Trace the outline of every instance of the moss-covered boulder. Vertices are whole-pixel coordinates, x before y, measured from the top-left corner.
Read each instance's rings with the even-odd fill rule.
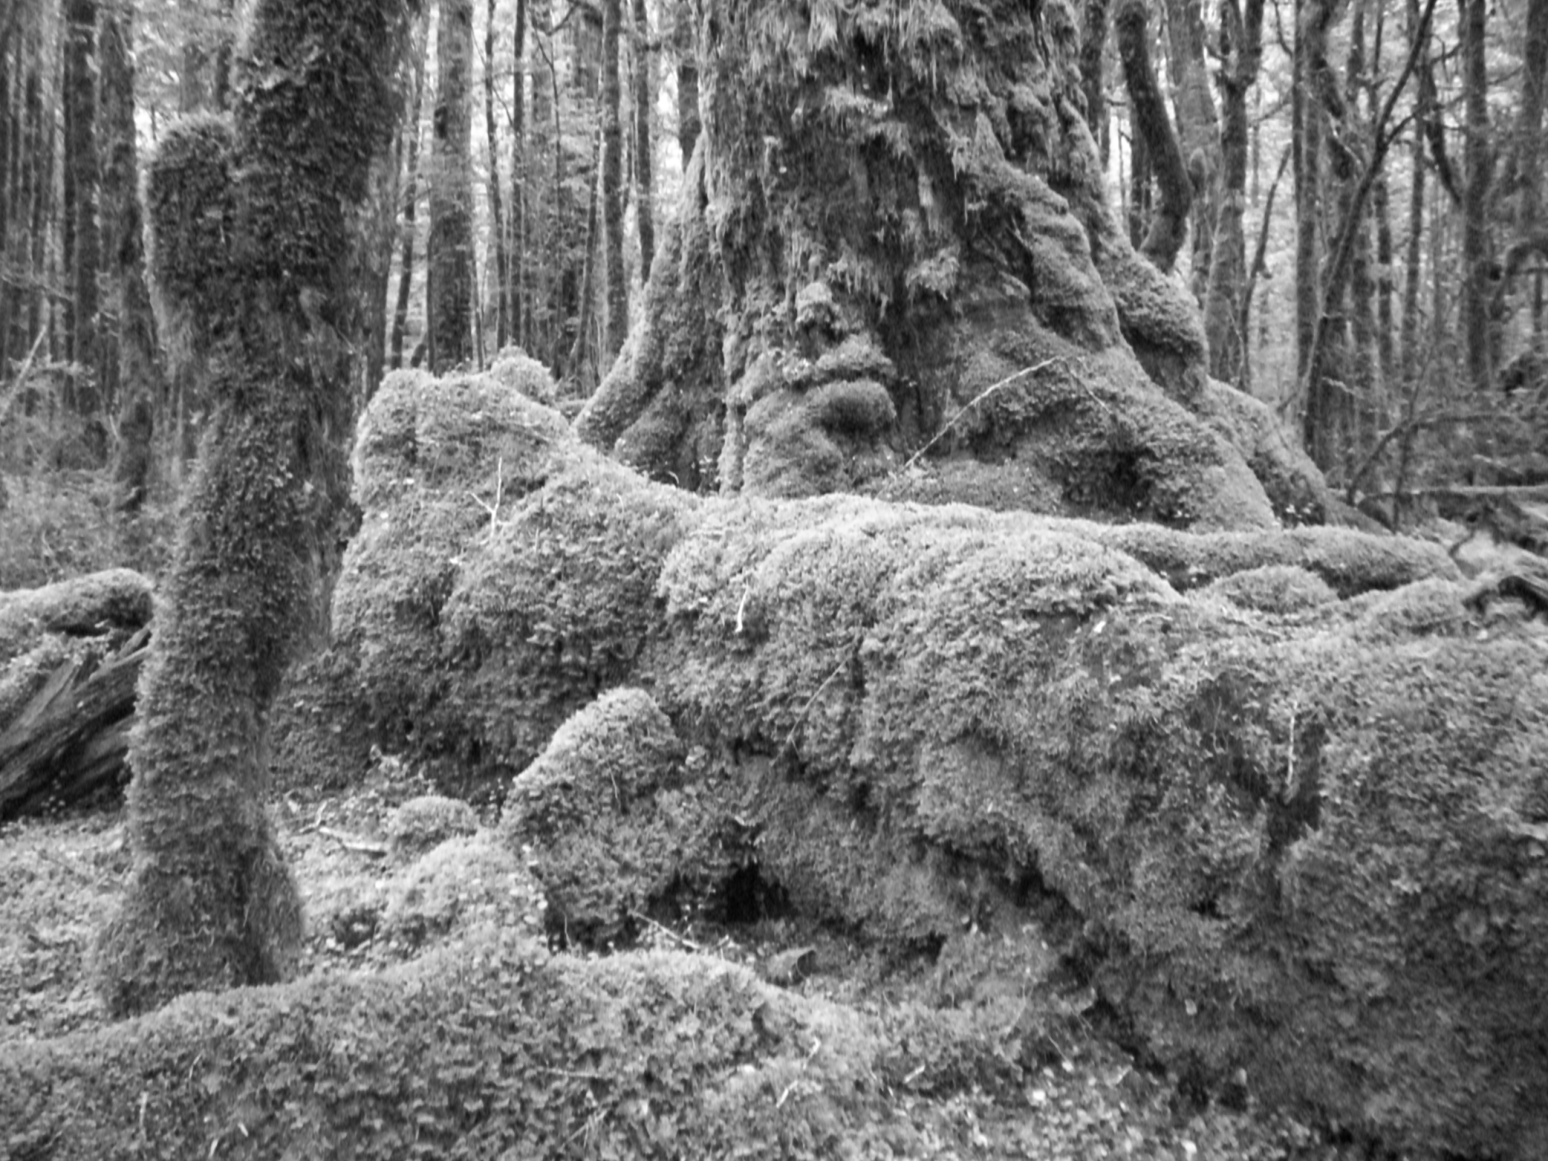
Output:
[[[426,658],[413,737],[429,751],[443,738],[492,770],[526,767],[507,819],[527,818],[556,874],[554,896],[627,903],[660,895],[663,786],[692,797],[694,837],[718,814],[797,911],[893,947],[930,951],[966,927],[994,930],[1064,915],[1046,934],[1121,1015],[1140,1050],[1200,1079],[1245,1076],[1249,1092],[1332,1116],[1394,1142],[1531,1157],[1548,1126],[1532,1094],[1548,1083],[1537,997],[1548,983],[1548,920],[1538,902],[1548,830],[1548,695],[1533,627],[1507,609],[1482,628],[1448,557],[1436,545],[1339,529],[1195,533],[840,496],[798,501],[695,501],[626,473],[572,442],[553,414],[518,399],[479,412],[489,444],[528,457],[498,470],[531,486],[437,551],[455,564],[425,617],[355,617],[339,657],[357,659],[367,709],[376,683],[406,684],[374,657]],[[419,535],[414,513],[439,521],[440,483],[402,482],[376,505],[365,473],[366,523],[394,529],[355,546],[340,607],[394,609],[368,578],[401,578]],[[641,873],[613,897],[575,873],[574,851],[641,851]],[[466,385],[422,383],[411,398],[387,393],[381,406],[428,417],[468,397]]]

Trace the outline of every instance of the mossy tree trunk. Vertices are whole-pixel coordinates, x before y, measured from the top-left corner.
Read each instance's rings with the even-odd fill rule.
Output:
[[[677,112],[678,118],[677,133],[685,171],[692,156],[700,130],[698,69],[693,22],[693,10],[691,0],[675,0],[672,6],[673,32],[673,49],[677,58]]]
[[[1203,333],[1193,303],[1128,246],[1109,211],[1093,138],[1082,119],[1077,19],[1065,1],[939,4],[930,20],[889,21],[871,11],[770,0],[744,6],[721,0],[699,11],[697,57],[702,124],[676,220],[662,233],[639,321],[612,370],[576,421],[582,437],[646,472],[688,488],[795,495],[844,490],[1074,513],[1119,513],[1187,525],[1272,523],[1273,501],[1229,440],[1205,369]],[[1187,206],[1170,203],[1169,241],[1180,244]],[[1172,168],[1186,198],[1187,176],[1174,140]]]
[[[1154,172],[1160,197],[1140,249],[1163,273],[1171,271],[1188,232],[1189,214],[1195,192],[1182,146],[1167,114],[1150,57],[1148,14],[1144,0],[1121,0],[1115,16],[1116,37],[1131,105],[1131,119],[1136,136],[1144,139],[1146,153]]]
[[[1168,60],[1173,87],[1178,133],[1192,188],[1191,215],[1192,253],[1190,284],[1197,301],[1204,303],[1218,217],[1222,146],[1219,121],[1211,91],[1211,69],[1206,59],[1204,14],[1201,0],[1166,0],[1166,24],[1170,51]]]
[[[427,331],[430,369],[438,373],[472,360],[473,264],[472,199],[470,156],[471,130],[470,92],[473,33],[471,0],[440,0],[437,36],[437,87],[434,107],[430,175],[430,231],[428,245]]]
[[[488,195],[492,227],[495,270],[493,285],[496,302],[496,351],[502,350],[510,339],[511,317],[509,310],[507,235],[501,185],[494,96],[496,0],[487,0],[483,84],[485,107],[485,124],[489,158]]]
[[[258,0],[235,95],[234,156],[240,164],[206,164],[204,175],[231,173],[229,189],[215,181],[186,188],[194,220],[219,226],[229,207],[230,235],[218,227],[204,246],[178,250],[179,234],[157,238],[157,282],[181,310],[199,315],[208,343],[216,412],[190,489],[150,661],[141,682],[127,825],[134,866],[125,897],[99,937],[96,966],[100,990],[114,1015],[144,1011],[188,990],[274,981],[292,969],[301,936],[300,902],[264,811],[266,716],[286,667],[300,645],[319,629],[339,548],[349,478],[344,443],[351,429],[366,308],[355,280],[400,107],[398,66],[410,23],[404,0],[358,0],[344,9],[329,0]],[[207,131],[201,140],[218,152],[222,134]],[[181,147],[170,134],[162,149]]]

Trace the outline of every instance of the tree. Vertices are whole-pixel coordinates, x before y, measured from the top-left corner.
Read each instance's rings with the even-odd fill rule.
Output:
[[[747,7],[720,0],[704,9],[698,55],[703,126],[674,225],[664,232],[639,323],[621,357],[576,421],[581,437],[647,472],[689,488],[801,495],[846,488],[1011,506],[1036,502],[1054,510],[1126,512],[1177,524],[1272,521],[1275,505],[1317,511],[1320,483],[1297,468],[1263,472],[1274,499],[1213,427],[1230,407],[1260,433],[1274,430],[1250,400],[1227,402],[1205,381],[1202,333],[1187,298],[1125,244],[1108,210],[1090,133],[1053,110],[1079,107],[1073,37],[1052,47],[1033,8],[1007,0],[982,6],[982,18],[877,24],[860,9],[811,8],[775,0]]]
[[[427,251],[427,327],[429,364],[437,373],[473,360],[473,237],[470,144],[471,136],[470,90],[473,34],[472,0],[440,0],[437,39],[437,86],[433,117],[430,174],[430,230]]]
[[[329,0],[257,0],[235,97],[235,126],[197,120],[165,137],[158,160],[163,190],[182,172],[186,230],[175,213],[157,220],[156,273],[162,292],[206,334],[216,415],[186,503],[132,736],[127,832],[134,863],[124,899],[99,936],[96,958],[98,984],[111,1013],[141,1012],[187,990],[268,982],[284,977],[296,961],[301,933],[300,903],[264,810],[267,714],[291,657],[322,625],[344,525],[348,473],[344,444],[351,426],[367,304],[351,278],[358,244],[355,216],[373,195],[373,175],[390,149],[401,102],[396,83],[410,15],[401,0],[361,0],[344,11]]]
[[[154,318],[145,279],[136,143],[133,50],[133,7],[123,0],[104,0],[101,10],[99,45],[99,104],[102,241],[109,294],[107,348],[102,368],[106,398],[118,400],[120,443],[115,472],[121,508],[130,514],[138,510],[149,486],[156,412],[163,402]]]
[[[496,313],[496,351],[504,348],[512,331],[508,292],[508,269],[509,263],[504,209],[502,197],[494,94],[496,7],[495,0],[488,0],[486,11],[486,26],[484,48],[484,87],[486,136],[488,151],[488,193],[494,254]]]
[[[1116,36],[1131,104],[1131,118],[1135,134],[1145,142],[1145,155],[1154,172],[1161,196],[1140,249],[1163,273],[1171,270],[1187,234],[1189,210],[1193,200],[1193,183],[1182,148],[1162,102],[1151,61],[1147,39],[1147,15],[1144,0],[1121,0],[1115,19]]]
[[[650,33],[645,0],[633,0],[634,122],[634,180],[641,259],[641,281],[648,279],[655,251],[653,132],[655,85],[655,57],[651,47]]]
[[[73,406],[81,416],[90,417],[94,453],[99,456],[106,451],[105,434],[99,413],[104,401],[100,395],[101,370],[98,343],[98,272],[100,248],[97,222],[98,178],[95,123],[96,107],[96,0],[67,0],[65,7],[66,28],[63,204],[64,220],[63,258],[69,271],[70,296],[65,313],[70,358],[78,369],[71,377]]]
[[[622,172],[622,95],[620,50],[623,0],[604,0],[602,43],[601,219],[604,253],[604,279],[606,311],[602,363],[604,369],[622,346],[628,327],[628,287],[623,255],[624,190]]]

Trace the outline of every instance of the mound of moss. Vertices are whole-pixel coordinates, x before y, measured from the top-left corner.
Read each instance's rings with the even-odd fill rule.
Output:
[[[275,1158],[333,1156],[354,1158],[564,1156],[694,1158],[870,1155],[883,1139],[904,1155],[925,1156],[986,1142],[976,1122],[948,1099],[1008,1085],[1017,1073],[1002,1054],[1004,1038],[918,1007],[884,1019],[773,988],[745,969],[712,958],[653,952],[591,961],[551,956],[531,941],[490,932],[377,976],[312,978],[290,985],[184,997],[153,1014],[90,1034],[9,1045],[0,1060],[0,1150],[10,1157],[49,1156],[59,1161],[116,1156]]]
[[[499,469],[531,484],[498,516],[450,541],[435,506],[454,493],[406,479],[379,505],[363,482],[367,518],[392,532],[357,544],[339,598],[343,607],[386,611],[423,534],[454,567],[434,618],[356,617],[341,647],[358,661],[368,711],[380,656],[427,658],[425,669],[384,677],[429,691],[411,730],[427,750],[446,737],[475,760],[523,765],[555,742],[522,784],[554,874],[551,902],[658,898],[645,873],[611,899],[565,868],[580,851],[639,850],[659,885],[662,791],[698,788],[690,833],[706,834],[715,807],[797,911],[883,945],[932,950],[965,928],[1007,930],[1060,913],[1059,952],[1118,1011],[1138,1050],[1204,1083],[1243,1077],[1249,1093],[1364,1129],[1394,1144],[1532,1157],[1548,1128],[1534,1094],[1548,1088],[1548,1017],[1535,1001],[1548,985],[1548,919],[1540,905],[1548,813],[1548,687],[1530,626],[1502,622],[1482,641],[1449,561],[1436,546],[1338,529],[1193,534],[1150,526],[1105,526],[957,506],[909,506],[844,495],[801,501],[696,501],[647,483],[574,444],[547,411],[517,400],[479,414],[546,437],[521,445],[488,424],[480,437],[523,459]],[[428,384],[388,405],[426,416],[454,406],[466,386]]]

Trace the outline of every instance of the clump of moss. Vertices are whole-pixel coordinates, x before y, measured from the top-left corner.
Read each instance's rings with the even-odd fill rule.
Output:
[[[488,373],[500,383],[532,400],[550,406],[557,402],[557,387],[547,369],[542,363],[518,349],[508,349],[501,352],[490,367]]]
[[[1338,600],[1337,595],[1325,581],[1302,567],[1286,565],[1269,565],[1232,574],[1217,580],[1204,588],[1204,594],[1219,596],[1241,607],[1272,613],[1291,613],[1323,605]]]
[[[413,858],[454,837],[471,835],[478,830],[478,818],[472,807],[464,801],[437,795],[424,795],[408,800],[390,812],[384,821],[384,830],[394,856],[400,858]]]
[[[522,865],[519,855],[488,831],[473,834],[464,832],[435,846],[394,878],[384,887],[380,920],[374,936],[391,958],[413,954],[427,943],[465,935],[485,924],[535,935],[540,928],[544,901],[530,871]]]
[[[640,918],[663,904],[679,905],[704,896],[725,874],[714,841],[727,808],[709,786],[685,778],[685,750],[667,718],[649,695],[638,689],[616,689],[603,695],[560,727],[546,751],[511,784],[500,828],[508,844],[528,850],[548,900],[547,924],[552,935],[591,946],[622,942],[638,929]]]

